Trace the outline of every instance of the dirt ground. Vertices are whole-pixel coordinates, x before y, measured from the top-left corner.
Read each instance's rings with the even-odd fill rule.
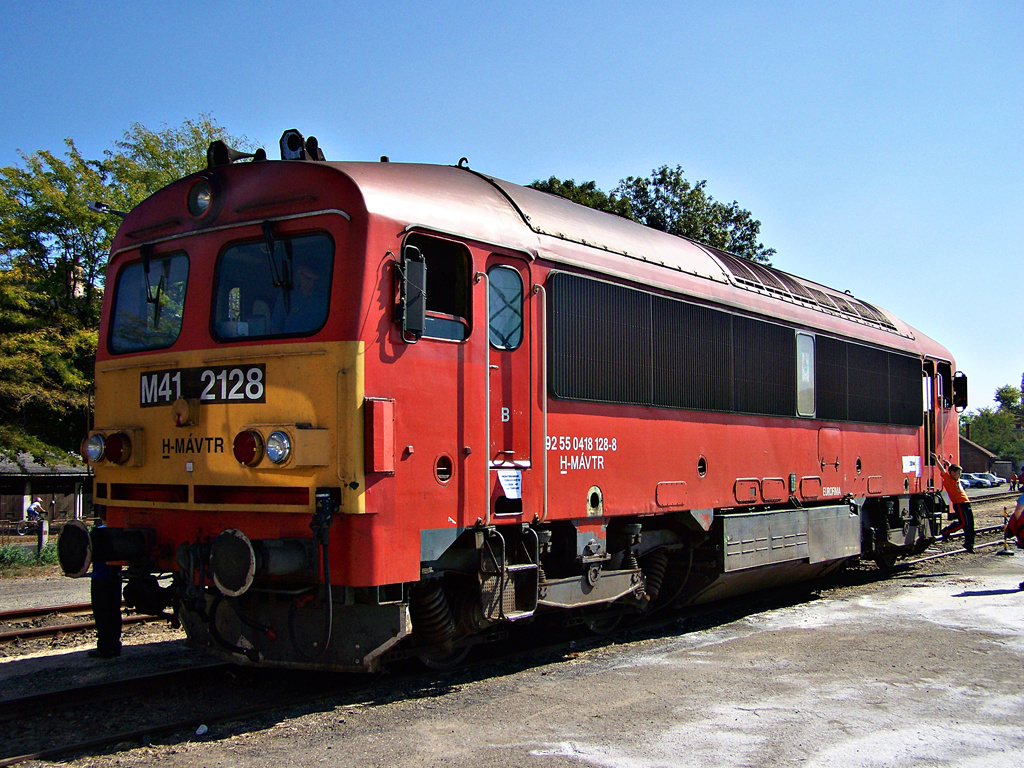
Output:
[[[482,675],[448,674],[406,695],[348,697],[257,721],[214,724],[200,737],[188,732],[142,745],[124,744],[106,754],[60,763],[77,768],[100,766],[191,768],[244,765],[345,766],[448,766],[474,768],[517,766],[600,766],[634,768],[673,766],[838,766],[864,768],[927,766],[1013,767],[1024,762],[1024,693],[1021,686],[1024,652],[1024,550],[1006,557],[989,548],[913,567],[885,582],[826,590],[816,599],[696,629],[681,623],[658,636],[604,645],[556,661],[495,668]],[[156,645],[143,641],[114,664],[140,658]],[[111,664],[85,661],[83,649],[63,653],[73,663]],[[0,659],[0,682],[11,661]],[[979,528],[991,516],[979,509]],[[46,653],[33,657],[46,665]]]

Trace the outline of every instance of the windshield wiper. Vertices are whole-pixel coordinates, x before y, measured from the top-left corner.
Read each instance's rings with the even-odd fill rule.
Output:
[[[292,272],[292,258],[291,238],[284,239],[285,255],[279,266],[274,257],[276,245],[273,232],[273,223],[266,219],[261,225],[264,237],[273,286],[282,288],[284,314],[290,313],[290,293],[293,287]]]
[[[155,295],[153,294],[150,279],[151,258],[153,249],[152,245],[147,244],[140,247],[140,253],[146,285],[146,302],[154,305],[153,326],[154,330],[158,329],[161,311],[161,298],[166,282],[169,277],[170,263],[167,259],[162,261],[162,274],[159,279]]]

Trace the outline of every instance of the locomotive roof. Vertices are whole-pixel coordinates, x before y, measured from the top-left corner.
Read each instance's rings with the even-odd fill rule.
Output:
[[[330,163],[347,174],[358,185],[370,212],[489,242],[520,248],[549,261],[577,265],[647,284],[694,293],[693,277],[706,281],[697,295],[775,316],[792,318],[811,326],[868,339],[887,345],[949,358],[948,351],[891,314],[846,293],[682,237],[658,231],[619,216],[579,205],[556,195],[491,177],[463,167],[390,163]]]
[[[655,230],[619,216],[579,205],[561,197],[482,174],[466,167],[382,162],[331,162],[300,160],[233,164],[216,170],[228,174],[269,173],[268,183],[280,185],[289,168],[301,165],[311,176],[303,181],[292,177],[293,183],[329,186],[322,174],[341,173],[355,185],[368,214],[397,222],[404,229],[418,227],[520,250],[546,262],[584,269],[631,282],[648,289],[666,291],[819,330],[898,349],[950,359],[948,351],[891,314],[840,291],[684,238]],[[114,241],[113,256],[133,240],[135,244],[181,222],[175,217],[156,225],[147,220],[150,202],[146,200],[130,213]],[[185,177],[150,199],[165,199],[193,183],[195,177]]]

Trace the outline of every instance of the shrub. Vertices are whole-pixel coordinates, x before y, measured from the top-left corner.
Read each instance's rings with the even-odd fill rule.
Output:
[[[0,573],[6,573],[39,565],[48,566],[57,564],[57,551],[56,544],[51,542],[44,547],[37,561],[36,554],[36,548],[32,546],[25,546],[18,544],[12,544],[0,545]]]

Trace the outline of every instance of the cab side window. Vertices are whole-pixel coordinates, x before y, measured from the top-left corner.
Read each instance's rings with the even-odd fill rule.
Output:
[[[937,366],[938,399],[941,407],[947,410],[952,408],[953,387],[952,378],[952,368],[949,363],[941,362]]]
[[[470,252],[463,244],[424,235],[414,234],[406,240],[406,245],[417,247],[423,256],[426,267],[425,302],[426,316],[423,337],[460,341],[467,339],[470,333],[472,272]]]

